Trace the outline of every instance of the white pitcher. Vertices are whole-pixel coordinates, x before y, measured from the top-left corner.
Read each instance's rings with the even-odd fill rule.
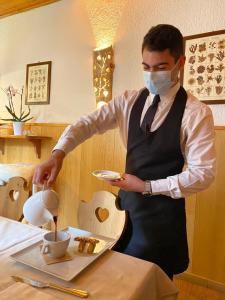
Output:
[[[23,211],[24,217],[28,222],[36,226],[41,226],[49,222],[49,221],[53,221],[53,217],[58,215],[58,211],[59,199],[58,194],[53,190],[48,189],[37,192],[35,187],[33,187],[33,195],[29,198],[28,198],[23,207]]]

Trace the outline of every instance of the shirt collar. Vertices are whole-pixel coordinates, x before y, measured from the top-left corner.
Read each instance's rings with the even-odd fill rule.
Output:
[[[180,87],[180,82],[178,81],[175,85],[168,90],[166,94],[160,95],[159,94],[161,102],[166,103],[172,101],[173,101],[174,98],[178,91]],[[151,99],[153,99],[155,95],[155,94],[150,93]]]

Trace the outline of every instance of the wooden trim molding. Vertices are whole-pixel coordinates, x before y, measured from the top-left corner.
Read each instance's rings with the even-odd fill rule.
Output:
[[[26,124],[34,127],[35,126],[43,127],[47,126],[50,127],[64,127],[70,125],[70,123],[34,123],[28,122],[30,123],[26,123]]]
[[[6,0],[0,0],[0,18],[6,17],[12,15],[19,13],[36,8],[46,5],[51,4],[61,0],[28,0],[30,1],[24,0],[10,0],[12,1]]]
[[[62,127],[67,126],[72,124],[70,123],[34,123],[28,122],[30,123],[26,123],[27,125],[36,126],[49,126],[58,127]],[[222,125],[218,126],[214,126],[215,130],[225,130],[225,124],[224,126]]]
[[[182,273],[174,276],[176,277],[174,278],[178,278],[186,280],[194,284],[196,284],[212,289],[217,290],[217,291],[225,293],[225,284],[215,281],[208,279],[204,277],[199,276],[192,273],[186,272]]]

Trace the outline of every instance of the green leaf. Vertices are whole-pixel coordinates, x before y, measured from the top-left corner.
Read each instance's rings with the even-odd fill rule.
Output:
[[[21,116],[20,114],[20,118],[22,118],[25,112],[26,111],[22,111]]]
[[[6,104],[5,106],[6,108],[9,113],[9,115],[10,113],[13,118],[13,120],[18,121],[19,121],[19,119],[11,110]]]
[[[7,121],[14,121],[14,119],[2,119],[0,120]]]
[[[23,120],[30,115],[30,111],[21,118],[20,117],[21,122]]]
[[[11,108],[6,105],[5,106],[6,108],[11,115],[13,113],[11,109]]]
[[[22,121],[25,122],[26,122],[34,118],[32,117],[29,118],[25,120]]]
[[[22,120],[29,116],[30,114],[30,108],[28,105],[28,110],[27,114],[24,115],[25,111],[23,111],[20,117],[21,121]],[[23,116],[22,117],[22,115],[23,115]]]

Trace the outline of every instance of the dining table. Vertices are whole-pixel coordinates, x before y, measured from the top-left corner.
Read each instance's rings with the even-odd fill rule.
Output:
[[[64,292],[49,288],[37,288],[21,282],[15,282],[11,276],[20,276],[61,285],[61,286],[85,290],[89,293],[88,299],[93,300],[172,300],[177,299],[179,290],[175,285],[160,268],[156,264],[127,255],[108,249],[70,281],[66,281],[22,263],[14,260],[12,255],[42,239],[42,237],[46,230],[29,224],[26,224],[0,216],[0,300],[13,299],[51,300],[74,299],[79,299],[77,296],[71,295]],[[63,262],[61,262],[61,268],[63,268]]]

